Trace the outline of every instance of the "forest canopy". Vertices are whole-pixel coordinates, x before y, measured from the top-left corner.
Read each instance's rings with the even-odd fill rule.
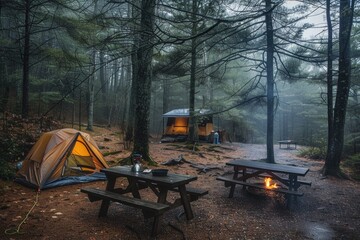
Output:
[[[9,114],[18,114],[25,118],[50,118],[80,126],[84,123],[90,131],[94,124],[119,127],[132,140],[131,134],[162,135],[164,126],[162,114],[173,109],[186,108],[193,110],[197,108],[213,109],[214,117],[214,128],[228,133],[228,140],[251,143],[269,143],[269,125],[272,132],[270,144],[274,140],[295,139],[299,144],[313,146],[331,144],[331,132],[343,133],[342,143],[347,154],[357,154],[360,133],[358,92],[360,47],[359,3],[355,1],[335,1],[315,0],[283,1],[183,0],[164,0],[108,1],[104,0],[82,1],[15,0],[0,2],[1,27],[0,106],[1,119],[6,119]],[[344,129],[330,128],[332,115],[344,116]],[[337,105],[336,93],[341,90],[345,92],[342,106]],[[146,144],[134,142],[135,147]]]

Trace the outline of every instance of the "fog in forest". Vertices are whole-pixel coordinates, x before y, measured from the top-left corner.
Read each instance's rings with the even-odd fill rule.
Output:
[[[151,1],[143,14],[150,14],[148,18],[141,18],[140,2],[76,1],[62,5],[52,2],[37,5],[30,2],[26,5],[19,1],[3,3],[1,14],[2,37],[1,74],[1,114],[5,117],[9,113],[20,114],[24,117],[49,117],[76,126],[86,125],[89,129],[95,124],[118,127],[122,132],[127,132],[129,127],[134,125],[134,120],[142,117],[149,129],[142,130],[159,139],[164,132],[166,122],[162,115],[174,109],[208,109],[212,111],[214,131],[225,131],[229,141],[252,143],[266,143],[267,132],[269,99],[274,99],[273,141],[292,139],[304,145],[313,145],[327,140],[327,105],[330,100],[335,107],[335,94],[332,100],[327,99],[328,91],[336,94],[339,64],[339,4],[329,5],[333,42],[328,44],[325,2],[287,1],[272,2],[262,1],[237,2],[229,1],[192,1],[190,5],[171,0],[158,3]],[[358,120],[357,115],[358,104],[357,96],[358,54],[352,57],[351,85],[344,132],[346,141],[356,145]],[[356,54],[359,46],[359,31],[358,12],[355,11],[351,39],[351,48]],[[328,45],[333,46],[332,69],[328,71]],[[273,97],[267,94],[268,89],[273,89]],[[327,86],[329,73],[331,73],[331,84]],[[355,135],[348,135],[355,131]]]

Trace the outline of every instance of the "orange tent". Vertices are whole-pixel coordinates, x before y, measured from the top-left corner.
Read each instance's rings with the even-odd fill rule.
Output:
[[[99,173],[100,169],[108,167],[105,159],[94,141],[89,134],[73,129],[67,128],[65,129],[55,130],[50,132],[44,133],[32,148],[24,160],[21,169],[18,171],[16,180],[36,188],[40,189],[80,182],[96,180],[95,173]]]

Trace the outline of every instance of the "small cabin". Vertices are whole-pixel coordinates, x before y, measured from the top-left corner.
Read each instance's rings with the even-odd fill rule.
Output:
[[[189,119],[190,115],[189,113],[189,109],[175,109],[164,114],[163,113],[164,126],[166,122],[166,126],[163,132],[163,137],[161,142],[178,141],[184,141],[187,139],[189,130]],[[197,132],[200,140],[204,141],[208,141],[213,130],[213,118],[210,110],[206,109],[199,109],[195,111],[195,115],[197,119],[198,124],[197,128]]]

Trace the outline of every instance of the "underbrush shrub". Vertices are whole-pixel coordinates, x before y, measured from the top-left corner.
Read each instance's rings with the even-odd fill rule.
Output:
[[[341,168],[353,179],[358,180],[360,180],[360,154],[356,154],[346,158],[341,164]]]
[[[325,140],[324,139],[320,139],[314,143],[313,146],[311,146],[304,148],[299,151],[298,156],[316,160],[322,160],[326,158],[327,150],[327,145]]]
[[[6,180],[10,180],[14,178],[15,176],[16,170],[14,166],[15,165],[1,159],[0,162],[0,179]]]
[[[23,118],[19,115],[11,113],[5,112],[0,117],[0,166],[0,179],[10,179],[14,176],[19,163],[22,161],[40,136],[42,132],[46,132],[51,130],[61,128],[61,122],[54,121],[52,117]]]
[[[24,132],[25,133],[9,134],[0,134],[0,138],[1,136],[2,140],[0,143],[0,155],[2,160],[9,162],[16,162],[22,160],[25,156],[26,153],[29,152],[35,141],[35,138],[31,135]]]
[[[6,134],[8,135],[1,134],[2,141],[0,143],[0,157],[1,155],[0,164],[0,179],[8,180],[14,178],[16,171],[16,166],[15,168],[16,163],[23,160],[26,154],[30,149],[32,145],[31,142],[33,141],[32,137],[31,137],[26,134],[22,134],[18,135],[14,134]]]
[[[345,141],[344,144],[343,149],[343,153],[348,156],[357,154],[359,151],[358,152],[359,146],[358,146],[359,144],[355,141]]]

